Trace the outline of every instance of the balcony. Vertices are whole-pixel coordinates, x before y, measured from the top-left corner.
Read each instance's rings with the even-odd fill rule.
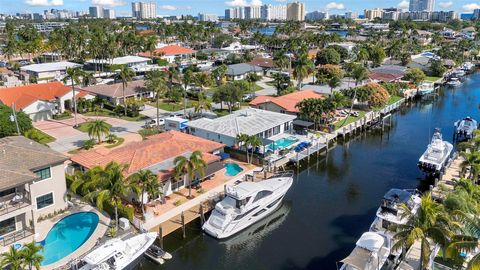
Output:
[[[13,194],[6,196],[0,198],[0,216],[16,211],[23,208],[31,206],[31,203],[29,199],[29,193],[25,192],[26,193]]]
[[[16,231],[4,236],[0,236],[0,245],[4,247],[8,246],[21,240],[31,236],[35,233],[32,232],[34,231],[30,229],[22,229],[24,230],[20,230]]]

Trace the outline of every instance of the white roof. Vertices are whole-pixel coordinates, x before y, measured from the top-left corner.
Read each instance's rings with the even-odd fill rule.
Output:
[[[150,60],[151,59],[143,57],[135,56],[125,56],[121,57],[118,57],[111,60],[101,59],[92,59],[87,61],[87,63],[106,63],[114,65],[122,65],[136,63],[146,62]]]
[[[383,245],[384,243],[384,238],[380,235],[374,232],[365,232],[356,243],[356,245],[363,248],[375,253],[378,252]]]
[[[37,72],[60,71],[66,70],[67,68],[71,68],[80,67],[83,65],[79,64],[65,61],[61,62],[57,62],[38,64],[33,64],[24,66],[19,69],[27,71]]]
[[[255,135],[272,128],[294,120],[296,116],[251,108],[235,111],[231,114],[214,119],[203,118],[185,123],[188,127],[200,129],[235,138],[239,134]]]

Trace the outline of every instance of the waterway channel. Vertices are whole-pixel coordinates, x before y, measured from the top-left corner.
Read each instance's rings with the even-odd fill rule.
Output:
[[[285,270],[316,269],[325,270],[336,269],[336,262],[347,256],[354,247],[356,241],[362,233],[368,230],[383,195],[391,188],[415,188],[424,183],[423,176],[416,166],[419,157],[425,149],[435,128],[441,128],[444,138],[451,141],[454,121],[469,115],[479,120],[480,88],[480,73],[469,76],[462,86],[455,89],[449,88],[440,90],[439,96],[432,100],[415,102],[403,108],[392,116],[392,128],[387,132],[367,132],[344,143],[340,143],[325,156],[303,163],[296,175],[294,184],[287,194],[284,205],[269,218],[234,238],[220,242],[202,233],[197,224],[190,224],[187,228],[187,239],[183,240],[180,233],[171,235],[165,239],[165,248],[173,253],[173,259],[160,266],[144,259],[137,265],[136,270],[170,269],[180,270],[184,269],[207,270],[219,269],[240,270]]]

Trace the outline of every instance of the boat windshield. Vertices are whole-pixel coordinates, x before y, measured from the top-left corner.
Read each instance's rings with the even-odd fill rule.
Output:
[[[229,202],[231,202],[231,204],[235,204],[235,207],[239,209],[243,206],[245,206],[249,201],[251,197],[247,197],[243,199],[237,199],[230,196],[227,196],[226,199],[228,199]]]

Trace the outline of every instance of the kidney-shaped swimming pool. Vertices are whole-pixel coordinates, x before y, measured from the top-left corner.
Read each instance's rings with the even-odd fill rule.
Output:
[[[84,243],[88,240],[98,226],[99,220],[99,216],[93,212],[79,212],[65,217],[56,223],[48,233],[46,237],[40,244],[43,245],[44,249],[41,254],[44,258],[41,264],[42,266],[51,264],[56,262],[75,251]]]

